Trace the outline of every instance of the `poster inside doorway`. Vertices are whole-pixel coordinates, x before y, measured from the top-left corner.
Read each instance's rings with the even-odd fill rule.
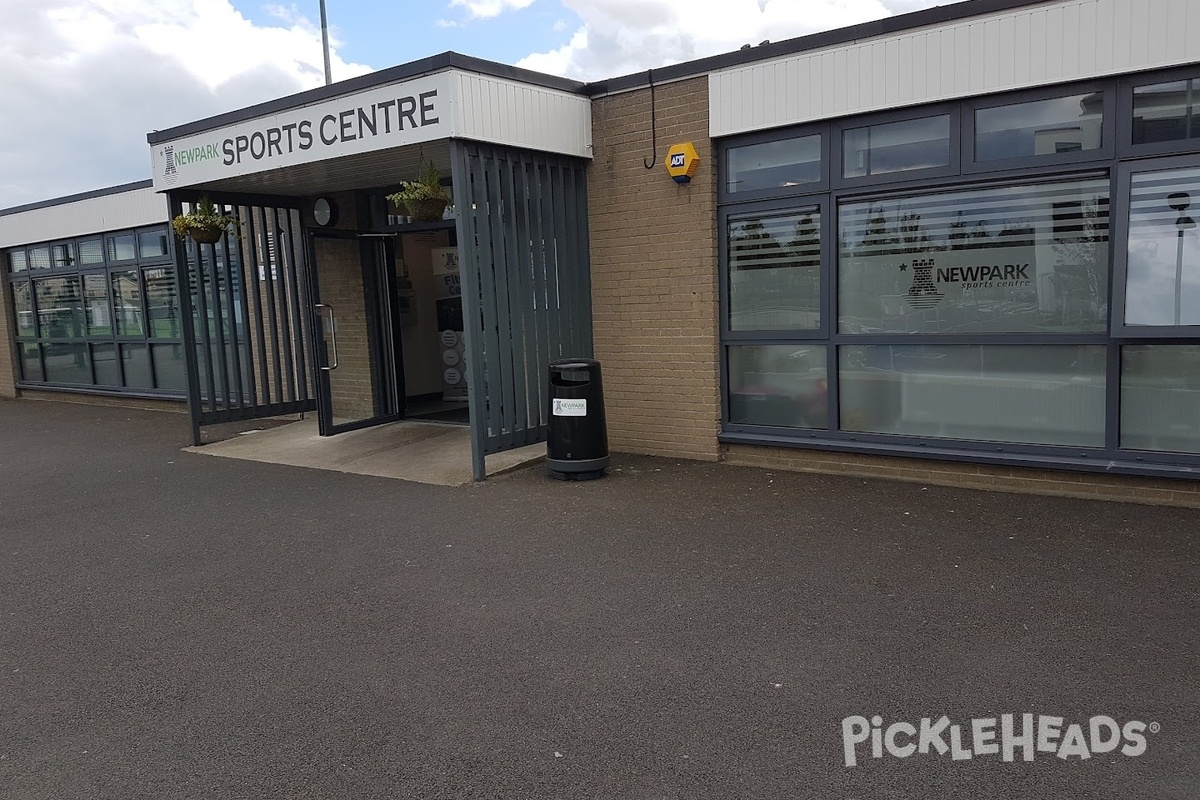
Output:
[[[436,304],[442,367],[443,400],[467,401],[467,370],[463,332],[464,331],[458,251],[456,247],[431,248],[432,267],[436,288]]]

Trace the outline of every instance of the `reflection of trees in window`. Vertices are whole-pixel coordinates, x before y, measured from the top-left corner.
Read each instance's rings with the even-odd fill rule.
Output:
[[[1108,258],[1108,198],[1094,196],[1089,201],[1075,200],[1052,203],[1052,221],[1054,264],[1053,286],[1061,298],[1063,324],[1070,324],[1077,318],[1093,320],[1105,306],[1107,294]]]

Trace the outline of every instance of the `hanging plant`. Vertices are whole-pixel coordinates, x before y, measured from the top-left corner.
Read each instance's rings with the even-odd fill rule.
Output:
[[[190,212],[176,216],[171,222],[173,229],[178,236],[187,236],[200,243],[216,243],[229,232],[238,233],[238,221],[236,217],[219,211],[210,198],[206,195],[199,199]]]
[[[404,181],[397,192],[387,195],[387,199],[396,205],[405,208],[409,216],[419,222],[432,222],[441,220],[450,201],[450,197],[440,183],[440,174],[432,160],[417,181]]]

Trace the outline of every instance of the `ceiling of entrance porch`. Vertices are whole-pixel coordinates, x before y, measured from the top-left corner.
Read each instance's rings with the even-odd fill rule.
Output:
[[[187,188],[217,192],[238,192],[299,197],[309,197],[329,192],[391,187],[403,181],[416,179],[425,165],[432,160],[444,177],[451,175],[449,139],[441,139],[428,142],[296,165],[199,184]]]

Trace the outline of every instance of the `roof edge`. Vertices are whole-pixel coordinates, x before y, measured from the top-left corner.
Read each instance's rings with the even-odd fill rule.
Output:
[[[584,95],[586,83],[447,51],[443,53],[312,89],[159,131],[147,133],[147,142],[152,145],[272,114],[279,113],[345,95],[448,69],[458,69],[497,78],[513,80],[546,88]]]
[[[153,180],[147,179],[141,181],[133,182],[95,190],[29,203],[0,210],[0,217],[92,199],[153,187]]]
[[[955,3],[932,7],[850,26],[745,48],[739,50],[589,83],[584,88],[589,97],[647,87],[651,85],[697,77],[716,71],[753,63],[930,26],[949,23],[1024,7],[1053,3],[1057,0],[965,0]]]

